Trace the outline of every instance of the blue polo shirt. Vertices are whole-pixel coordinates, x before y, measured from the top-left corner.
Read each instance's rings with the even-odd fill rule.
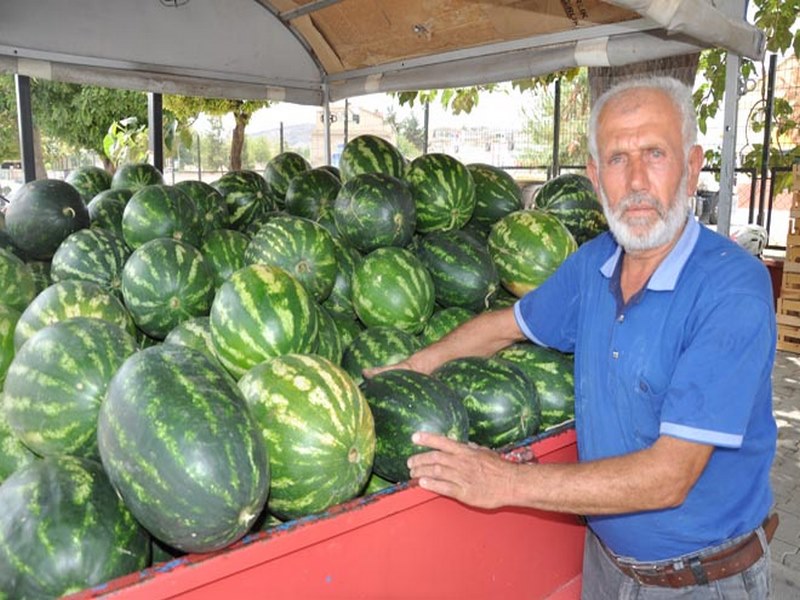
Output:
[[[619,283],[622,251],[608,232],[581,246],[547,281],[515,303],[515,315],[520,328],[532,342],[575,354],[575,410],[579,460],[588,461],[616,456],[647,448],[662,434],[716,447],[706,468],[679,508],[589,518],[590,527],[615,554],[643,561],[655,561],[685,555],[755,529],[765,517],[773,500],[768,476],[775,451],[777,428],[772,414],[771,379],[776,343],[775,320],[770,277],[765,267],[736,244],[690,219],[679,240],[641,291],[624,304]]]

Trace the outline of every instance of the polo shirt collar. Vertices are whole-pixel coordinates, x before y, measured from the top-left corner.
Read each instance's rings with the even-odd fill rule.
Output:
[[[700,231],[700,224],[694,217],[690,217],[677,243],[649,279],[646,288],[651,290],[662,291],[669,291],[674,290],[679,276],[697,242]],[[616,250],[600,268],[601,273],[607,278],[612,278],[622,253],[622,247],[618,245]]]

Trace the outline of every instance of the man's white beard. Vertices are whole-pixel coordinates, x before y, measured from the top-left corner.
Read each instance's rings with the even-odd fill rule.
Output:
[[[688,199],[685,194],[688,172],[684,170],[677,192],[668,208],[664,209],[656,198],[644,192],[635,192],[623,198],[613,210],[609,207],[608,199],[601,183],[599,187],[600,196],[604,212],[611,231],[617,241],[626,252],[632,252],[650,250],[666,245],[674,239],[685,224],[690,209]],[[624,222],[623,215],[627,209],[638,204],[649,206],[656,210],[659,218],[642,232],[636,232],[634,228],[648,225],[645,218],[627,217],[630,222]]]

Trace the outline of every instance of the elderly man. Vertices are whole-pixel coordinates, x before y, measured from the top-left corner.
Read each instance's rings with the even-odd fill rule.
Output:
[[[554,465],[512,464],[490,451],[420,431],[413,440],[433,450],[409,458],[410,473],[425,488],[477,507],[521,506],[587,515],[583,598],[767,598],[770,584],[768,541],[776,521],[766,519],[772,502],[769,473],[777,439],[771,404],[771,375],[776,342],[770,278],[762,264],[727,239],[701,226],[689,213],[703,159],[702,149],[696,145],[696,121],[689,89],[672,78],[627,81],[599,98],[591,115],[588,173],[600,196],[611,231],[583,245],[545,283],[519,300],[513,308],[481,315],[396,366],[428,373],[453,357],[488,354],[524,338],[575,355],[575,406],[579,463]]]

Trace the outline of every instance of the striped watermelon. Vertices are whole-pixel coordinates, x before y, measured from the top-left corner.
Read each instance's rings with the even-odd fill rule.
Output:
[[[368,480],[367,484],[362,494],[362,495],[366,496],[387,488],[392,487],[396,484],[379,476],[373,472]]]
[[[513,306],[519,299],[505,288],[501,286],[498,290],[496,297],[492,301],[487,310],[496,310]]]
[[[341,188],[336,198],[333,208],[333,216],[339,235],[350,245],[365,253],[380,247],[391,246],[404,247],[410,242],[416,225],[416,211],[411,192],[407,184],[398,178],[381,173],[364,173],[350,178]]]
[[[486,164],[478,163],[467,164],[475,185],[475,208],[468,224],[487,233],[493,224],[506,215],[523,208],[522,190],[513,178],[501,168]]]
[[[416,337],[396,328],[385,326],[377,326],[368,328],[358,333],[346,348],[341,362],[342,366],[357,383],[361,384],[364,379],[362,373],[363,369],[394,364],[408,357],[420,348],[420,344]]]
[[[437,310],[436,310],[426,324],[420,336],[421,343],[424,347],[431,344],[442,338],[453,330],[473,317],[474,313],[464,308],[458,307],[451,307]]]
[[[0,582],[3,598],[54,598],[77,592],[146,567],[149,560],[149,537],[117,496],[99,462],[75,457],[61,456],[33,462],[17,471],[0,486]]]
[[[285,197],[285,209],[290,214],[319,222],[333,211],[333,204],[341,187],[341,182],[328,170],[321,168],[317,168],[298,173],[291,180],[286,190]]]
[[[323,357],[338,365],[341,363],[344,347],[341,335],[330,313],[322,306],[317,305],[318,313],[318,333],[315,354]]]
[[[90,225],[88,210],[77,190],[63,180],[41,179],[27,183],[18,189],[5,211],[5,229],[14,244],[32,258],[43,260],[50,259],[62,241],[72,233]]]
[[[332,165],[324,165],[318,168],[324,170],[330,173],[340,182],[342,181],[341,172],[339,168]]]
[[[0,248],[0,287],[3,291],[2,304],[22,312],[35,297],[37,293],[35,281],[27,265],[9,250]]]
[[[138,352],[125,361],[111,381],[98,418],[98,443],[103,464],[112,483],[138,521],[158,539],[180,550],[191,552],[206,552],[222,548],[241,538],[250,528],[264,506],[269,488],[268,457],[259,429],[233,379],[202,352],[183,346],[162,344]]]
[[[354,314],[350,315],[328,311],[339,334],[341,340],[343,352],[347,348],[361,331],[363,331],[363,326]]]
[[[102,192],[96,196],[88,203],[87,208],[90,219],[90,226],[93,228],[103,228],[113,231],[123,238],[122,227],[122,219],[125,207],[133,194],[131,190],[123,189],[116,190],[107,190]]]
[[[391,143],[375,135],[365,134],[356,137],[348,141],[342,151],[339,163],[341,178],[343,183],[359,174],[368,173],[383,173],[398,178],[402,178],[405,171],[405,160],[400,151]]]
[[[74,187],[79,193],[83,200],[87,205],[96,195],[110,188],[112,177],[106,170],[95,166],[91,165],[89,166],[83,166],[73,170],[66,176],[65,181]]]
[[[277,205],[266,181],[261,175],[253,171],[245,170],[229,171],[211,184],[224,198],[228,209],[229,221],[229,227],[238,230],[244,230],[247,225],[262,214],[276,209]]]
[[[572,357],[551,349],[544,348],[529,342],[522,342],[510,346],[498,352],[497,356],[517,365],[535,385],[541,408],[541,428],[554,426],[574,416],[574,365]]]
[[[210,320],[208,316],[192,317],[184,321],[179,324],[167,334],[163,341],[166,344],[172,344],[189,347],[204,353],[215,362],[219,362],[215,352],[211,335]]]
[[[199,247],[204,229],[204,224],[193,200],[180,190],[172,186],[160,185],[158,186],[146,186],[135,192],[125,207],[122,220],[123,237],[130,248],[135,249],[152,240],[159,238],[173,238]]]
[[[98,412],[111,378],[122,363],[137,350],[135,338],[115,324],[95,318],[78,317],[55,323],[39,330],[19,350],[11,363],[5,382],[3,408],[8,424],[18,437],[32,450],[43,457],[64,454],[97,458],[96,426]]]
[[[433,312],[434,306],[434,285],[430,275],[419,259],[406,249],[391,247],[377,249],[365,257],[356,268],[353,275],[353,302],[356,314],[366,326],[389,325],[411,333],[419,333]]]
[[[284,151],[270,159],[265,168],[264,178],[279,206],[284,206],[286,194],[291,182],[295,176],[310,170],[311,166],[305,158],[296,152],[288,151]]]
[[[221,193],[209,184],[198,180],[185,180],[174,184],[174,188],[184,193],[193,200],[203,225],[203,236],[217,229],[228,227],[229,222],[228,207]]]
[[[228,371],[238,379],[249,369],[269,358],[290,353],[308,353],[313,351],[317,336],[317,311],[314,301],[299,281],[282,269],[265,265],[250,265],[234,273],[219,289],[213,301],[210,314],[212,338],[217,356]]]
[[[352,277],[357,264],[361,261],[361,255],[356,249],[342,243],[335,237],[333,240],[335,257],[337,266],[337,272],[331,292],[324,302],[324,306],[331,312],[355,317],[352,299]]]
[[[604,215],[602,206],[598,199],[591,181],[588,177],[579,174],[567,173],[551,179],[541,186],[534,197],[535,204],[538,209],[556,216],[572,234],[578,245],[595,237],[601,233],[608,230],[608,225]]]
[[[496,357],[466,357],[449,361],[434,371],[432,375],[443,382],[455,392],[465,407],[469,418],[469,440],[483,446],[498,448],[524,439],[532,435],[538,430],[541,412],[535,386],[517,365]]]
[[[57,282],[69,279],[77,279],[92,282],[120,296],[121,276],[122,270],[131,252],[123,238],[112,230],[99,229],[86,229],[73,233],[61,244],[52,259],[50,273],[53,281]]]
[[[496,223],[492,228],[488,242],[489,251],[499,273],[501,283],[512,293],[518,297],[537,287],[554,272],[559,265],[578,248],[575,240],[566,228],[556,217],[538,210],[522,210],[508,215]]]
[[[20,316],[19,311],[4,304],[0,304],[0,390],[2,390],[8,368],[15,354],[14,341],[14,331]],[[3,450],[0,447],[0,459],[2,459]],[[0,421],[2,421],[2,416],[0,416]]]
[[[214,286],[216,290],[232,273],[245,266],[245,251],[250,242],[250,238],[241,232],[229,229],[215,229],[206,235],[200,248],[214,276]]]
[[[259,230],[246,249],[244,258],[247,264],[266,264],[284,269],[304,285],[309,293],[318,301],[324,300],[330,293],[333,287],[338,269],[335,256],[333,239],[326,229],[313,221],[304,218],[292,216],[280,216],[272,219]]]
[[[261,228],[274,218],[288,215],[285,212],[280,210],[271,210],[269,211],[261,211],[244,227],[240,231],[250,239],[256,235]]]
[[[154,166],[148,163],[128,163],[123,165],[119,166],[112,177],[111,185],[111,189],[125,189],[130,190],[134,193],[145,186],[154,185],[165,185],[162,173]]]
[[[356,496],[365,485],[371,471],[375,449],[375,431],[371,412],[360,390],[341,368],[324,358],[314,355],[291,354],[271,359],[252,368],[239,380],[239,386],[264,436],[269,456],[271,483],[268,510],[282,519],[292,519],[319,512]]]
[[[132,334],[136,331],[130,315],[120,300],[113,294],[93,283],[79,280],[68,280],[53,284],[40,293],[23,312],[16,326],[14,336],[14,344],[16,351],[37,331],[48,325],[74,317],[95,317],[115,324]]]
[[[49,261],[44,261],[28,260],[26,264],[33,278],[36,287],[37,295],[53,283],[50,272],[51,262]]]
[[[383,372],[367,380],[364,385],[364,393],[374,416],[377,444],[373,471],[389,481],[396,482],[408,480],[410,476],[406,462],[411,455],[428,450],[412,443],[411,436],[415,431],[425,431],[439,433],[457,441],[465,442],[468,438],[468,418],[465,408],[453,391],[440,381],[431,376],[412,371],[397,369]]]
[[[214,294],[213,275],[202,254],[195,247],[180,241],[168,238],[157,238],[146,243],[135,250],[126,263],[122,272],[121,290],[125,304],[138,328],[151,337],[162,339],[180,322],[189,318],[208,314]]]
[[[419,233],[457,229],[465,225],[471,217],[475,207],[475,186],[469,170],[458,160],[448,155],[440,153],[431,153],[416,158],[411,163],[405,177],[410,185],[416,208],[417,219],[416,228]]]
[[[459,230],[441,232],[434,232],[423,237],[417,246],[416,254],[430,273],[434,284],[436,301],[443,307],[460,307],[474,311],[486,308],[495,295],[500,283],[498,272],[486,247],[469,235]]]
[[[19,469],[39,459],[31,450],[27,448],[17,436],[13,432],[7,422],[4,414],[0,410],[0,484],[12,474]],[[2,305],[0,305],[0,313],[2,313]],[[0,328],[2,324],[0,321]],[[0,381],[0,388],[2,384]]]

